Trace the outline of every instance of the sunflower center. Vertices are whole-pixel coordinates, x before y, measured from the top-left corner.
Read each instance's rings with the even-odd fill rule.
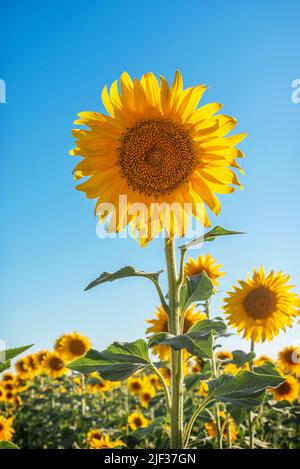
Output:
[[[131,385],[133,390],[139,390],[141,387],[140,383],[136,382],[133,382]]]
[[[290,384],[286,381],[285,380],[277,389],[276,387],[276,392],[280,394],[281,395],[285,395],[290,393],[291,389],[291,388]]]
[[[52,357],[49,364],[51,369],[54,370],[58,371],[62,369],[64,365],[62,361],[57,357]]]
[[[134,423],[136,427],[140,427],[142,425],[142,421],[139,417],[135,417],[134,419]]]
[[[269,317],[275,310],[277,301],[275,293],[265,286],[262,286],[255,289],[248,293],[243,302],[243,304],[249,316],[255,319],[265,319]]]
[[[133,190],[145,194],[157,197],[161,195],[169,194],[187,180],[195,165],[195,154],[192,141],[189,136],[186,130],[178,124],[162,118],[154,118],[138,122],[134,127],[130,128],[124,133],[120,139],[120,145],[119,152],[120,158],[119,162],[123,176],[126,178],[129,185]]]
[[[284,353],[284,361],[290,365],[294,365],[298,363],[300,360],[300,353],[299,355],[297,351],[288,351]]]
[[[86,349],[84,344],[81,340],[77,339],[75,339],[71,341],[69,345],[70,352],[75,355],[82,355],[85,353]]]
[[[2,430],[3,432],[4,426],[1,422],[0,424],[0,433]]]

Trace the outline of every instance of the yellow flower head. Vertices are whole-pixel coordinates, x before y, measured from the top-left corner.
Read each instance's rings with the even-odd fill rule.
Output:
[[[269,390],[273,395],[275,400],[280,401],[285,400],[292,403],[298,399],[299,391],[299,384],[297,380],[297,379],[292,376],[286,376],[285,381],[276,388],[269,388]]]
[[[29,379],[30,377],[29,363],[27,362],[26,357],[20,359],[15,363],[15,367],[18,377],[24,380]]]
[[[140,391],[139,396],[139,400],[142,406],[144,407],[148,407],[148,405],[152,398],[156,395],[156,391],[154,387],[152,386],[146,386]]]
[[[2,377],[2,381],[13,381],[15,377],[14,376],[13,374],[9,372],[4,372],[6,373],[3,373]]]
[[[219,286],[218,279],[226,274],[220,270],[222,266],[221,264],[216,264],[216,260],[209,254],[205,255],[201,255],[195,260],[190,257],[185,265],[184,269],[185,275],[190,277],[196,275],[198,275],[205,272],[215,286]]]
[[[136,411],[129,415],[128,418],[128,423],[130,428],[134,431],[142,427],[146,427],[149,425],[150,421],[146,418],[145,418],[143,414],[136,410]]]
[[[291,326],[294,318],[298,314],[299,308],[296,294],[290,291],[292,287],[288,282],[289,276],[282,273],[283,272],[265,274],[263,267],[258,270],[254,270],[252,278],[249,275],[246,281],[239,281],[240,287],[233,287],[233,292],[230,292],[225,300],[224,310],[232,327],[236,327],[239,334],[243,333],[243,337],[251,339],[255,342],[270,340],[279,333],[281,329],[285,330],[286,326]]]
[[[72,361],[86,354],[91,347],[89,339],[75,332],[73,333],[66,334],[57,339],[55,346],[55,351],[63,357],[67,361]]]
[[[223,350],[221,350],[217,352],[216,355],[217,358],[222,361],[228,361],[233,359],[233,356],[231,352],[229,351]]]
[[[224,365],[223,370],[224,374],[228,374],[235,375],[238,373],[239,369],[237,365],[232,363],[231,363]]]
[[[0,440],[7,441],[11,441],[14,433],[15,431],[12,426],[13,420],[13,418],[12,417],[8,418],[3,417],[5,416],[0,415]]]
[[[204,397],[206,397],[207,396],[209,392],[209,388],[207,382],[205,381],[200,381],[199,390],[199,394]]]
[[[155,312],[156,319],[146,320],[151,326],[147,328],[146,332],[150,337],[157,333],[164,332],[168,332],[168,319],[167,315],[162,306],[159,306]],[[201,320],[206,319],[206,314],[202,313],[195,310],[195,305],[191,305],[186,311],[184,320],[183,331],[185,333],[197,322]],[[152,348],[154,354],[159,355],[161,360],[169,360],[171,355],[170,348],[165,345],[159,345]]]
[[[224,438],[228,440],[229,435],[230,433],[231,441],[234,442],[237,438],[237,429],[233,420],[232,417],[228,416],[226,417],[225,413],[221,410],[220,415],[221,425],[222,431]],[[216,438],[217,434],[217,429],[216,425],[214,421],[209,421],[211,422],[206,422],[204,425],[209,437],[212,438]]]
[[[44,360],[45,360],[49,352],[50,351],[44,350],[38,351],[35,355],[36,362],[38,363],[42,370]]]
[[[283,370],[284,371],[294,374],[295,376],[300,377],[300,347],[296,346],[288,346],[279,352],[278,361],[279,368]]]
[[[149,385],[153,387],[157,390],[161,389],[161,384],[159,379],[157,375],[153,373],[153,374],[146,376],[147,381]]]
[[[43,368],[46,373],[51,377],[53,378],[57,378],[62,376],[67,373],[68,369],[65,366],[65,362],[57,352],[49,352],[43,363]]]
[[[202,363],[201,363],[200,359],[193,359],[193,360],[188,362],[188,372],[191,373],[197,373],[201,372],[201,371],[203,367]]]
[[[25,361],[26,361],[29,374],[30,378],[33,378],[40,373],[42,369],[39,363],[36,358],[36,355],[34,354],[30,354],[25,357]]]
[[[81,112],[75,123],[90,128],[82,130],[74,129],[73,134],[76,139],[76,147],[69,153],[83,157],[74,170],[76,179],[88,177],[86,181],[77,186],[78,190],[85,192],[87,197],[97,199],[95,212],[101,203],[113,204],[116,210],[117,226],[109,225],[109,232],[121,232],[129,223],[133,232],[138,231],[141,245],[145,245],[164,228],[170,237],[175,234],[184,235],[187,229],[187,221],[191,213],[204,225],[209,226],[205,204],[217,215],[222,208],[216,194],[227,194],[234,191],[234,186],[241,186],[232,168],[240,168],[236,160],[244,155],[235,146],[244,138],[245,134],[225,137],[236,125],[236,120],[226,115],[216,114],[222,106],[216,103],[208,104],[196,109],[206,88],[203,84],[183,90],[182,75],[177,70],[172,87],[162,75],[159,82],[153,73],[148,73],[142,76],[141,80],[133,79],[125,71],[120,78],[120,90],[116,81],[112,84],[109,92],[105,85],[102,94],[102,101],[109,115],[93,112]],[[150,218],[158,204],[165,203],[170,205],[174,202],[178,203],[176,209],[172,210],[168,223],[160,212],[156,214],[154,224]],[[141,217],[132,208],[133,203],[143,203],[149,212]],[[119,194],[127,196],[127,202],[124,208],[120,208],[118,201]],[[105,215],[100,213],[100,222],[104,220],[111,210]]]
[[[144,383],[144,379],[140,377],[134,376],[132,376],[128,378],[127,384],[129,392],[134,395],[138,395],[141,391],[143,389]]]
[[[87,437],[87,443],[90,449],[97,449],[114,448],[126,445],[120,440],[118,440],[112,441],[108,435],[104,435],[99,429],[93,429],[88,432]]]

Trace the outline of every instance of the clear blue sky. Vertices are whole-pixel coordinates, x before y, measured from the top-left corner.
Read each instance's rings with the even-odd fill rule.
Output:
[[[0,60],[0,76],[7,84],[7,104],[0,104],[0,143],[1,165],[0,207],[1,227],[0,335],[10,347],[33,342],[37,348],[50,346],[57,336],[67,331],[76,330],[90,337],[95,347],[102,349],[113,340],[133,340],[144,335],[146,317],[151,317],[158,302],[151,284],[142,279],[130,279],[100,287],[85,293],[82,288],[104,270],[113,270],[129,263],[143,270],[160,269],[163,263],[162,241],[156,240],[143,250],[132,240],[99,240],[96,236],[96,224],[93,218],[93,203],[75,190],[71,173],[75,160],[67,154],[73,145],[71,130],[76,113],[83,110],[104,111],[99,97],[103,85],[116,79],[124,69],[138,77],[146,71],[160,73],[171,79],[177,67],[182,71],[187,86],[202,82],[210,85],[203,102],[218,101],[224,104],[224,111],[239,119],[239,130],[250,134],[241,146],[248,156],[243,162],[246,173],[242,180],[245,190],[222,198],[223,209],[220,216],[211,220],[225,227],[247,231],[246,236],[220,240],[206,246],[203,252],[210,252],[221,262],[228,273],[221,286],[224,291],[255,266],[263,264],[268,268],[281,269],[289,273],[300,292],[299,232],[300,106],[291,102],[291,82],[300,76],[299,35],[300,1],[260,0],[231,0],[212,2],[198,0],[104,1],[55,0],[49,1],[7,1],[1,1]],[[278,347],[298,340],[299,326],[272,343],[260,346],[258,350],[275,354]],[[248,347],[241,339],[230,339],[231,347]],[[216,315],[221,302],[221,292],[213,303]]]

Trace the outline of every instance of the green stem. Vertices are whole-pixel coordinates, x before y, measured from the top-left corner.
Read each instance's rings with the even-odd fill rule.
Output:
[[[255,429],[255,421],[254,416],[252,411],[250,411],[249,414],[249,449],[254,449],[254,445]],[[250,347],[251,352],[254,352],[254,342],[255,341],[251,340],[251,349]],[[250,369],[253,373],[253,360],[251,360],[250,363]]]
[[[158,377],[163,388],[165,395],[166,400],[167,408],[169,415],[171,415],[171,399],[168,386],[167,385],[163,377],[159,371],[154,364],[152,364],[152,368],[154,372]]]
[[[175,449],[179,449],[183,447],[183,355],[182,351],[176,351],[172,350],[171,355],[171,428],[171,448]],[[175,249],[174,239],[166,239],[165,244],[165,251],[167,267],[169,294],[169,332],[174,335],[180,335],[179,301],[178,300],[178,284],[176,268]]]
[[[217,444],[217,448],[222,450],[223,446],[223,435],[220,416],[220,407],[219,403],[216,403],[215,408],[215,420],[216,424]],[[212,362],[212,369],[213,377],[216,378],[218,377],[218,370],[215,353],[214,352],[214,341],[213,343],[213,350],[211,364]],[[209,301],[206,301],[205,307],[206,313],[209,318],[210,315],[210,305]]]
[[[211,396],[207,396],[209,397],[205,398],[193,414],[186,428],[184,439],[184,448],[186,448],[189,442],[190,437],[192,429],[196,420],[199,415],[212,400],[213,400]]]

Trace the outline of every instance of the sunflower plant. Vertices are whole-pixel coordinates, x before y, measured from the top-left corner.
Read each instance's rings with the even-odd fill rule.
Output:
[[[95,211],[101,223],[107,222],[107,231],[119,233],[128,226],[143,248],[159,233],[164,232],[165,242],[165,264],[168,282],[168,292],[163,292],[160,282],[161,270],[149,273],[127,265],[115,272],[104,272],[87,286],[85,290],[126,277],[139,277],[149,280],[155,287],[160,305],[148,330],[149,340],[139,339],[133,342],[115,342],[103,351],[89,350],[85,355],[68,365],[70,369],[86,374],[97,372],[104,380],[121,381],[130,377],[132,393],[140,386],[139,373],[144,372],[155,375],[164,394],[168,414],[166,420],[170,433],[170,448],[196,447],[203,430],[199,429],[199,439],[193,434],[200,415],[206,410],[213,411],[214,421],[206,426],[207,430],[217,434],[218,448],[222,448],[223,423],[228,423],[226,433],[229,439],[235,439],[235,431],[232,420],[222,409],[249,410],[257,408],[263,400],[266,390],[283,384],[285,378],[276,371],[264,370],[256,372],[252,365],[254,354],[237,351],[230,362],[238,371],[234,374],[220,372],[224,363],[215,353],[217,340],[227,334],[226,325],[222,318],[211,319],[210,301],[223,274],[209,255],[185,262],[186,252],[197,244],[240,233],[216,226],[202,236],[180,246],[179,265],[175,250],[175,236],[183,237],[187,232],[188,221],[191,216],[205,227],[210,227],[207,207],[216,215],[220,213],[221,205],[217,195],[232,193],[236,187],[242,188],[235,171],[241,171],[238,161],[244,154],[235,146],[243,140],[246,134],[226,135],[236,126],[237,120],[219,112],[222,106],[216,102],[197,107],[207,87],[202,84],[184,90],[182,75],[177,70],[172,86],[161,76],[159,81],[154,74],[148,73],[133,81],[126,72],[108,88],[104,87],[101,98],[108,114],[96,112],[81,112],[75,123],[85,127],[72,131],[77,144],[70,154],[83,157],[74,170],[75,180],[81,180],[77,188],[91,199],[96,199]],[[238,326],[245,329],[248,337],[264,339],[279,328],[285,318],[288,324],[285,300],[275,304],[275,297],[281,287],[288,302],[291,298],[284,286],[285,277],[265,277],[260,271],[249,285],[243,285],[243,292],[236,292],[227,300],[229,320],[236,326],[238,305],[242,300],[245,319]],[[188,357],[207,362],[208,377],[203,398],[195,403],[189,399],[188,386],[184,379],[185,364]],[[157,204],[167,204],[167,218],[157,211]],[[141,401],[145,405],[154,396],[148,392]],[[145,207],[147,211],[133,210],[136,204]],[[136,414],[129,421],[131,428],[138,419]],[[272,316],[280,306],[280,316],[277,320]],[[153,357],[156,353],[164,362],[157,362]],[[126,204],[119,204],[120,196],[125,197]],[[264,328],[266,319],[270,328]],[[202,308],[201,314],[193,310]]]

